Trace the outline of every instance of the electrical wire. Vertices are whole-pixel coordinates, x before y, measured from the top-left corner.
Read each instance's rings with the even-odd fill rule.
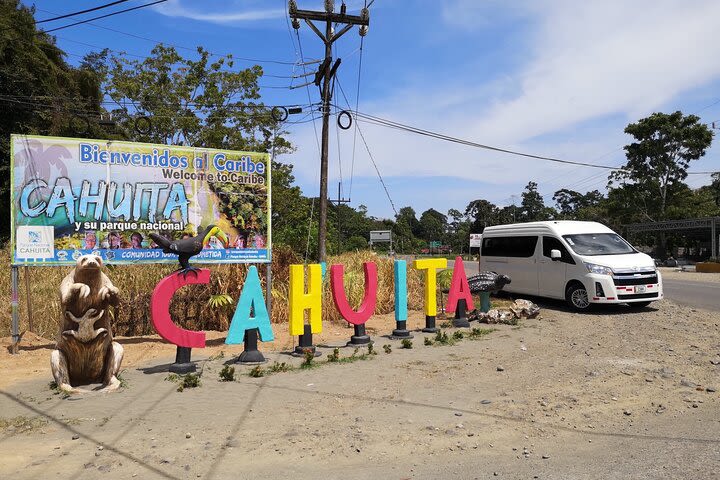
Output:
[[[168,1],[169,0],[156,0],[156,1],[141,5],[122,10],[99,16],[94,17],[73,23],[58,27],[48,30],[43,31],[43,33],[47,34],[52,32],[61,30],[75,26],[83,24],[96,20],[109,17],[128,12],[137,10],[148,7]]]
[[[195,54],[197,52],[197,48],[166,42],[156,40],[146,37],[108,27],[91,23],[87,23],[87,25],[97,28],[109,31],[134,38],[142,40],[158,45],[162,45],[171,46],[177,49],[194,52]],[[208,51],[208,54],[215,57],[225,57],[231,55],[233,60],[245,61],[260,64],[265,63],[283,65],[294,65],[298,62],[290,62],[277,60],[259,59],[237,56],[232,54],[221,54]],[[53,14],[55,13],[41,9],[36,10]],[[100,49],[104,47],[96,47]]]
[[[130,0],[118,0],[113,2],[102,5],[92,8],[63,15],[57,16],[52,18],[35,21],[36,24],[46,23],[47,22],[54,21],[66,18],[91,12],[95,11],[116,5],[122,3],[129,1]]]
[[[355,109],[355,114],[357,118],[357,115],[359,104],[360,88],[361,80],[362,60],[363,56],[364,36],[361,39],[359,50],[360,50],[357,84],[356,98]],[[358,128],[358,122],[355,122],[355,127],[353,135],[353,151],[352,155],[350,179],[349,198],[352,198],[352,191],[354,175],[354,168],[356,149],[356,143]]]
[[[372,164],[374,167],[383,188],[393,210],[396,216],[399,214],[392,199],[386,184],[383,178],[372,154],[362,131],[358,126],[357,130],[360,135]],[[339,88],[349,108],[350,108],[350,103],[338,78],[337,83]]]

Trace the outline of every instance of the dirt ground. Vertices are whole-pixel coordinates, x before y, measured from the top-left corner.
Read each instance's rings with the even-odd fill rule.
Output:
[[[219,382],[219,372],[243,347],[223,345],[224,333],[209,333],[209,348],[192,351],[202,372],[201,386],[177,391],[177,384],[167,380],[167,364],[173,361],[174,347],[152,338],[125,338],[124,387],[118,393],[65,397],[49,389],[52,342],[26,334],[22,354],[10,357],[4,345],[0,354],[0,478],[174,479],[383,478],[538,478],[542,479],[609,478],[719,478],[720,462],[720,332],[720,315],[663,301],[637,312],[618,305],[581,315],[568,312],[560,303],[543,302],[541,319],[523,320],[519,326],[501,325],[479,340],[464,339],[450,346],[424,346],[424,333],[414,332],[413,349],[402,349],[399,342],[382,337],[393,328],[392,315],[374,317],[368,324],[378,354],[354,363],[326,364],[331,348],[323,348],[318,367],[254,378],[247,375],[252,367],[236,366],[238,376],[234,382]],[[301,360],[282,353],[294,345],[282,326],[275,326],[276,342],[260,345],[271,365],[276,361],[299,365]],[[342,345],[353,330],[325,324],[325,332],[315,338],[317,344]],[[409,328],[421,327],[422,314],[412,312]],[[342,348],[342,358],[354,353],[351,348]],[[392,353],[384,353],[384,344],[392,345]]]

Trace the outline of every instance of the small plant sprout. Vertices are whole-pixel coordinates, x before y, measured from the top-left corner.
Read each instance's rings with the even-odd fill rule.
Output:
[[[390,344],[387,344],[383,345],[384,352],[387,354],[390,354],[392,352],[392,348]]]
[[[251,377],[257,378],[262,377],[265,375],[265,370],[259,366],[256,366],[247,374]]]
[[[412,340],[408,338],[404,338],[401,342],[401,348],[406,349],[411,349],[413,348],[413,344]]]
[[[275,362],[269,367],[269,371],[273,373],[290,371],[294,368],[292,366],[284,362],[280,363],[279,362]]]
[[[310,349],[305,349],[304,354],[304,359],[300,366],[300,368],[305,369],[314,368],[316,365],[314,352]]]
[[[374,348],[374,345],[371,343],[369,343],[368,346],[368,355],[377,355],[377,353]]]
[[[340,359],[340,352],[339,348],[335,348],[332,353],[327,356],[327,362],[338,362]]]
[[[455,340],[460,340],[464,338],[464,335],[462,331],[455,331],[453,334],[452,338]]]
[[[424,340],[424,344],[425,346],[429,346],[433,345],[433,342],[431,338],[427,337],[425,337]]]
[[[227,382],[231,382],[235,380],[235,368],[228,365],[225,365],[219,373],[219,375],[220,381]]]

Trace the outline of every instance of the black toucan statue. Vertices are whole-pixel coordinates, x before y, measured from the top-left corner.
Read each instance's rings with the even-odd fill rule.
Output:
[[[198,231],[201,232],[197,236],[190,238],[175,240],[171,240],[155,233],[148,234],[156,244],[162,248],[164,253],[179,255],[180,268],[177,273],[185,275],[190,272],[196,272],[200,270],[189,265],[189,259],[198,254],[208,245],[211,237],[216,236],[222,243],[226,249],[229,243],[227,235],[216,225],[209,225],[205,229],[199,228]]]
[[[486,271],[467,278],[469,288],[471,293],[486,292],[496,292],[502,289],[507,284],[511,283],[510,277],[490,271]]]

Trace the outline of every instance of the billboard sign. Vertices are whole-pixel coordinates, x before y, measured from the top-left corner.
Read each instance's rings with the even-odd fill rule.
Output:
[[[482,246],[482,234],[475,234],[471,233],[470,236],[470,241],[469,245],[471,248],[476,247],[478,248]]]
[[[376,243],[391,242],[392,238],[391,231],[389,230],[385,230],[381,231],[370,231],[370,243]]]
[[[268,263],[271,257],[271,175],[269,154],[260,153],[99,140],[13,135],[11,139],[11,223],[12,265],[71,265],[81,254],[92,253],[101,256],[107,264],[177,263],[177,255],[164,253],[148,235],[154,232],[171,239],[194,237],[204,227],[214,224],[226,234],[227,243],[211,237],[202,252],[194,258],[197,263]]]

